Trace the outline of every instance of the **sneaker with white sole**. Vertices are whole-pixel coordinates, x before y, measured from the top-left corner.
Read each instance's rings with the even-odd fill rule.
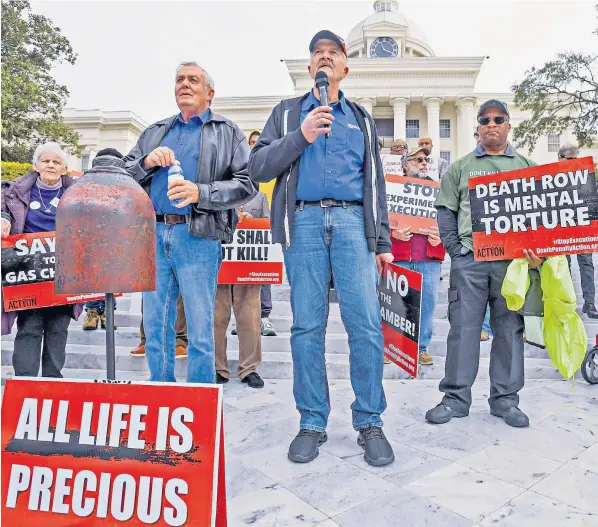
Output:
[[[267,316],[266,318],[261,318],[261,332],[262,336],[276,336],[277,334],[274,327],[272,323]]]

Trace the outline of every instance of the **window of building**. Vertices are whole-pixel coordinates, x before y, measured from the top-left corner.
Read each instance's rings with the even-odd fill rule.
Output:
[[[420,134],[419,123],[419,119],[406,119],[406,133],[407,139],[419,138]]]
[[[550,134],[546,137],[548,137],[548,152],[558,152],[560,148],[560,135],[554,134]]]
[[[386,137],[393,138],[394,132],[394,119],[390,118],[376,118],[374,120],[376,127],[377,133],[379,137]]]
[[[81,160],[81,169],[83,170],[87,170],[89,167],[89,155],[87,154],[83,154]]]
[[[451,152],[449,151],[441,151],[440,154],[440,158],[444,159],[449,165],[451,162]],[[442,138],[442,135],[441,136]]]
[[[375,7],[376,12],[381,12],[388,11],[388,12],[392,11],[392,3],[390,2],[378,2]]]
[[[440,133],[440,138],[449,138],[452,136],[450,135],[451,129],[451,124],[450,119],[440,119],[439,123]]]

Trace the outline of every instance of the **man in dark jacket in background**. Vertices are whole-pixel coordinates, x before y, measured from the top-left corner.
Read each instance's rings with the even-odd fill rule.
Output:
[[[146,338],[145,350],[152,381],[175,382],[175,323],[179,290],[183,299],[188,331],[188,362],[187,381],[197,383],[215,383],[214,312],[217,277],[222,259],[221,242],[230,243],[237,221],[236,207],[248,201],[256,192],[247,174],[248,146],[245,136],[236,124],[211,111],[210,107],[214,94],[213,81],[206,71],[193,62],[179,64],[175,79],[175,95],[179,114],[153,124],[143,132],[133,150],[124,158],[128,173],[146,189],[155,208],[157,224],[156,271],[156,291],[143,292],[143,313]],[[180,164],[185,179],[168,183],[168,170],[172,164]],[[171,200],[181,200],[176,206]]]
[[[394,453],[383,433],[381,415],[387,406],[382,385],[383,361],[383,343],[380,308],[376,293],[377,281],[376,267],[392,261],[387,213],[386,195],[376,130],[372,117],[362,108],[346,99],[339,87],[348,72],[346,50],[343,40],[330,31],[319,31],[309,45],[311,60],[309,71],[313,79],[319,71],[327,74],[330,106],[321,106],[316,88],[301,97],[283,101],[275,108],[250,156],[249,173],[253,181],[264,182],[276,179],[273,195],[271,220],[273,240],[283,244],[285,264],[290,285],[293,316],[291,343],[294,367],[294,397],[301,416],[299,433],[290,446],[288,457],[295,462],[309,462],[318,455],[318,447],[327,440],[326,429],[330,408],[325,356],[325,335],[329,308],[328,297],[330,282],[333,277],[345,327],[349,336],[351,379],[356,398],[353,404],[353,426],[358,432],[358,443],[365,449],[365,459],[370,465],[381,466],[394,462]]]

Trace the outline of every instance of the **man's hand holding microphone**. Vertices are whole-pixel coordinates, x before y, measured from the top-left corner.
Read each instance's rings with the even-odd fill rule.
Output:
[[[320,136],[330,132],[331,127],[334,117],[331,113],[333,109],[329,106],[319,106],[310,112],[305,118],[301,126],[301,130],[304,136],[309,143],[313,143]]]

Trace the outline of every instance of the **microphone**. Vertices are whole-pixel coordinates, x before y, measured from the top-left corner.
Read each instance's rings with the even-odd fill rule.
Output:
[[[315,85],[318,90],[320,98],[320,106],[329,106],[328,95],[328,90],[329,82],[327,74],[322,71],[316,73],[315,81]],[[331,131],[325,134],[326,138],[330,137]]]

